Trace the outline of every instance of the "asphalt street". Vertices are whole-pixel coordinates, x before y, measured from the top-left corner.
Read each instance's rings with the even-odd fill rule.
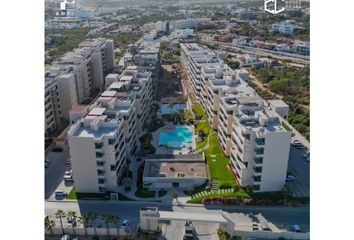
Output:
[[[309,196],[310,182],[310,163],[305,161],[306,160],[302,156],[306,153],[307,149],[298,149],[292,146],[291,145],[288,164],[288,171],[290,171],[296,178],[297,179],[293,182],[287,183],[291,190],[295,195],[300,197]]]
[[[71,166],[66,164],[66,161],[69,157],[69,148],[67,147],[62,151],[64,152],[51,152],[47,155],[45,159],[50,161],[49,167],[45,169],[45,199],[48,199],[62,182],[65,171],[69,170]]]

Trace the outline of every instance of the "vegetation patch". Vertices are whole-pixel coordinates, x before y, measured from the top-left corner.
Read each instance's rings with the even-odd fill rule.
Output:
[[[227,166],[229,162],[229,158],[225,156],[220,148],[220,146],[217,139],[217,134],[214,132],[212,132],[210,138],[209,144],[209,148],[205,151],[205,155],[207,160],[208,167],[211,179],[216,179],[219,181],[219,185],[222,186],[228,186],[232,187],[236,185],[237,184],[231,172],[228,168]]]
[[[214,198],[234,198],[245,199],[249,199],[250,197],[250,195],[242,188],[238,188],[237,191],[227,192],[211,192],[206,195],[198,197],[192,198],[192,199],[187,201],[187,203],[203,203],[204,198],[205,199]]]
[[[66,198],[68,199],[87,200],[109,200],[110,198],[110,197],[109,193],[80,193],[76,192],[76,188],[74,187],[73,187],[69,194],[68,194]]]

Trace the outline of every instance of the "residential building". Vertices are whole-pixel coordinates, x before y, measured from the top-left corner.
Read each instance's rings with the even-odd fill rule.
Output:
[[[69,111],[79,104],[82,103],[95,96],[98,91],[103,91],[105,85],[105,81],[104,77],[114,68],[113,40],[101,39],[96,39],[86,40],[79,44],[78,48],[66,53],[49,67],[45,71],[45,123],[46,135],[50,135],[56,130],[58,126],[67,124],[70,118]]]
[[[186,19],[173,21],[170,23],[171,27],[172,30],[179,29],[194,29],[198,27],[198,24],[208,22],[210,21],[210,18],[197,18],[199,19],[188,18],[190,19]]]
[[[197,99],[202,99],[201,92],[204,87],[202,80],[201,71],[202,66],[207,65],[220,64],[224,62],[219,58],[218,58],[216,53],[208,49],[205,49],[195,43],[184,43],[180,44],[181,54],[181,62],[182,66],[186,72],[190,81],[192,87]]]
[[[159,189],[170,190],[174,189],[183,190],[192,189],[205,183],[208,179],[206,166],[204,156],[204,154],[173,155],[165,155],[147,155],[145,163],[143,177],[143,181],[144,187],[146,187],[150,190],[161,190]]]
[[[220,106],[218,112],[218,121],[217,126],[218,134],[217,136],[222,150],[225,156],[230,156],[230,152],[232,147],[231,139],[231,135],[233,131],[234,116],[233,113],[237,110],[236,97],[240,97],[255,96],[257,95],[253,88],[249,87],[241,81],[240,85],[235,87],[235,88],[232,92],[234,93],[228,93],[220,98]]]
[[[58,127],[63,127],[69,120],[69,110],[76,106],[78,103],[76,83],[76,79],[78,79],[78,70],[74,67],[68,67],[55,66],[46,69],[45,74],[45,132],[46,136],[50,136]]]
[[[272,24],[271,28],[273,32],[278,32],[282,34],[290,35],[294,33],[298,28],[298,26],[293,24],[285,23],[276,23]]]
[[[294,42],[292,46],[292,50],[296,52],[297,53],[304,55],[309,55],[310,53],[310,44],[307,42],[297,40],[295,41]]]
[[[280,191],[284,185],[286,177],[290,147],[291,136],[291,132],[284,129],[281,123],[279,116],[265,107],[264,100],[257,96],[250,97],[236,96],[233,104],[235,105],[234,116],[233,131],[231,135],[232,143],[230,167],[238,183],[242,186],[252,186],[255,192]]]
[[[151,73],[145,70],[140,67],[134,66],[128,66],[122,73],[119,77],[117,82],[113,82],[106,90],[112,91],[110,90],[117,91],[119,96],[128,96],[136,101],[135,109],[137,116],[137,122],[136,127],[139,134],[142,132],[144,124],[146,124],[149,118],[150,114],[150,110],[152,105],[153,99],[152,80]]]
[[[268,100],[269,108],[279,114],[282,118],[287,119],[288,119],[289,107],[285,102],[279,99],[271,99],[273,100]]]

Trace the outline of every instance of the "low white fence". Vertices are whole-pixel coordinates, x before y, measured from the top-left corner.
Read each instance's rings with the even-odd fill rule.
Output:
[[[86,233],[84,228],[80,227],[81,228],[70,228],[64,227],[64,234],[61,227],[56,227],[51,230],[50,232],[49,230],[45,231],[45,234],[50,235],[52,234],[57,235],[65,234],[80,235],[86,235],[109,236],[126,236],[130,233],[123,229],[111,228],[109,228],[107,233],[107,228],[96,228],[96,232],[93,227],[86,228]]]

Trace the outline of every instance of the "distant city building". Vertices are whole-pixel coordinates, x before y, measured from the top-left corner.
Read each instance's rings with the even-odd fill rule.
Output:
[[[292,46],[293,51],[294,51],[300,54],[305,55],[309,55],[310,53],[310,44],[308,42],[300,41],[296,40],[296,42],[295,40]]]
[[[191,19],[177,20],[170,23],[170,26],[172,30],[179,29],[194,29],[198,27],[198,24],[208,22],[210,21],[210,18],[201,18],[197,19],[189,18]]]
[[[282,34],[285,34],[290,35],[294,33],[299,27],[296,25],[285,23],[273,23],[271,27],[273,32],[278,32]]]
[[[63,123],[63,121],[69,121],[69,111],[78,104],[82,103],[91,97],[93,97],[97,91],[103,90],[105,86],[104,77],[114,68],[114,56],[113,52],[114,48],[114,44],[112,40],[104,39],[93,39],[89,40],[86,40],[79,44],[78,48],[66,53],[45,70],[46,96],[53,85],[56,86],[57,97],[52,97],[50,101],[47,95],[45,104],[46,106],[46,134],[49,134],[55,131],[56,127]],[[54,125],[48,110],[50,105],[55,108],[52,112],[56,114]]]

